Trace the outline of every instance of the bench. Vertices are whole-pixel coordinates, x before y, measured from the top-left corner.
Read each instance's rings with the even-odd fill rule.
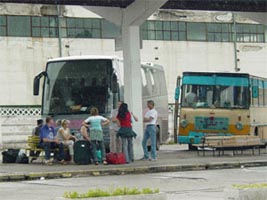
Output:
[[[44,153],[45,153],[44,149],[39,147],[40,141],[40,137],[38,136],[28,136],[27,141],[28,146],[25,150],[27,155],[29,159],[29,162],[32,163],[33,159],[37,159],[40,158],[42,159],[42,163],[44,163]],[[56,152],[60,150],[57,148],[53,149],[51,149],[51,153],[52,151],[55,155],[55,151]],[[35,155],[31,155],[31,152],[34,152]],[[65,147],[65,151],[68,151],[67,147]],[[39,155],[36,155],[37,152],[39,152]]]
[[[232,150],[234,156],[238,154],[238,151],[241,151],[241,154],[243,154],[243,150],[248,149],[252,149],[252,153],[254,156],[255,152],[255,149],[258,149],[259,156],[261,154],[260,150],[263,145],[265,145],[265,143],[261,142],[260,138],[256,136],[207,136],[202,138],[201,144],[193,145],[198,149],[197,151],[199,156],[199,149],[201,149],[204,157],[205,155],[205,148],[209,148],[213,151],[213,156],[215,156],[215,152],[218,151],[218,156],[224,155],[224,151],[227,150]]]
[[[26,150],[26,154],[29,158],[29,162],[32,162],[33,159],[42,158],[42,162],[43,164],[44,156],[44,149],[37,146],[40,144],[40,137],[38,136],[28,136],[27,141],[27,143],[28,147],[24,150]],[[38,155],[36,155],[36,152],[40,152],[40,154]],[[34,152],[35,155],[31,155],[31,152]]]

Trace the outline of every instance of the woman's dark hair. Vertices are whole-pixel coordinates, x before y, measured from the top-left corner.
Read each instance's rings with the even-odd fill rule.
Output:
[[[118,116],[120,119],[124,119],[126,117],[126,113],[129,112],[128,109],[128,105],[126,103],[122,103],[120,107],[119,108],[118,112]]]

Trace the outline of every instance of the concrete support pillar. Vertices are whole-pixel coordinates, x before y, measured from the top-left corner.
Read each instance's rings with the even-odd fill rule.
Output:
[[[3,145],[2,134],[2,120],[0,115],[0,150],[3,149]]]
[[[140,42],[139,26],[127,26],[122,28],[122,45],[123,49],[124,67],[124,86],[125,102],[128,103],[130,111],[131,111],[138,117],[139,121],[132,124],[134,129],[137,133],[137,137],[134,141],[134,148],[135,158],[142,158],[143,154],[141,143],[143,135],[143,127],[142,118],[143,120],[142,112],[143,108],[142,107],[142,93],[140,63]]]
[[[124,66],[124,99],[126,103],[128,103],[130,111],[134,112],[137,116],[139,120],[138,122],[134,123],[134,130],[138,135],[136,140],[134,140],[134,147],[135,159],[140,159],[143,155],[142,147],[141,143],[143,135],[143,119],[142,112],[143,114],[142,99],[141,74],[140,64],[141,66],[140,57],[140,36],[139,27],[142,23],[165,3],[168,1],[166,0],[136,0],[126,8],[84,7],[89,10],[103,17],[107,20],[121,27],[122,39],[122,43]]]

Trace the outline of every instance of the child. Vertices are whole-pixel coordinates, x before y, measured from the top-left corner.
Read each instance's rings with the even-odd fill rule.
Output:
[[[99,115],[99,112],[97,108],[91,108],[90,113],[90,117],[86,119],[83,123],[83,126],[88,127],[89,127],[90,131],[90,140],[93,148],[92,152],[93,152],[95,164],[98,165],[97,150],[97,146],[98,144],[101,149],[101,153],[104,165],[107,165],[105,152],[105,148],[103,140],[103,134],[102,125],[104,126],[109,124],[110,121],[107,119]],[[88,125],[90,122],[90,126]]]

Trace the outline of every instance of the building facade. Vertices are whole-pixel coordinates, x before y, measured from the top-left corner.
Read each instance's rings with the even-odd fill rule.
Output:
[[[70,6],[24,5],[9,4],[1,3],[0,8],[0,91],[1,95],[0,106],[17,105],[41,105],[41,98],[33,96],[33,79],[36,74],[44,69],[47,59],[62,56],[85,55],[91,54],[96,55],[123,55],[115,50],[115,40],[120,34],[120,28],[82,7],[76,6]],[[267,76],[267,35],[266,26],[240,16],[225,12],[213,12],[170,10],[160,10],[155,13],[139,28],[143,41],[141,56],[142,61],[152,62],[162,65],[165,70],[169,95],[169,104],[174,102],[174,93],[177,75],[181,75],[183,71],[233,71],[237,69],[241,72],[246,72],[260,76]]]

